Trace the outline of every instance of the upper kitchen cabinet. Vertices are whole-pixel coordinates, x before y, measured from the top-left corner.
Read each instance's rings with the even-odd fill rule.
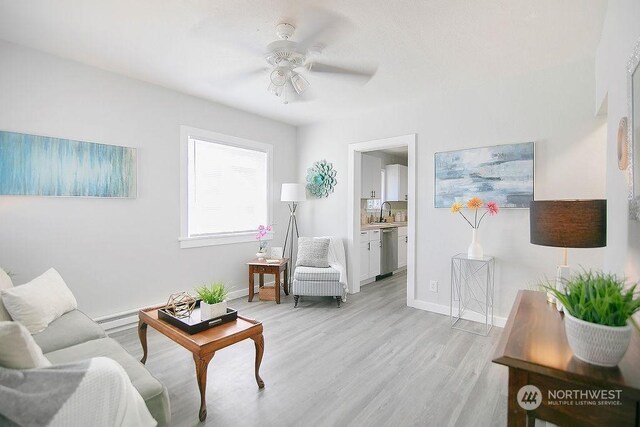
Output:
[[[408,167],[400,164],[393,164],[385,166],[386,188],[386,201],[408,201]]]
[[[382,162],[380,158],[365,154],[362,154],[361,198],[368,199],[380,199],[382,195],[382,182],[381,178]]]

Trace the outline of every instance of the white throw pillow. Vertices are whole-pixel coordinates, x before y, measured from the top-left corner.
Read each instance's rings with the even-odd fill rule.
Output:
[[[302,266],[322,268],[329,268],[328,257],[329,245],[330,241],[326,238],[316,238],[300,237],[298,241],[298,251],[297,255],[296,266]]]
[[[39,368],[51,366],[51,362],[43,355],[42,351],[28,331],[23,325],[18,322],[12,321],[0,321],[0,354],[0,365],[7,368],[18,369],[22,369]]]
[[[50,323],[65,313],[77,308],[77,301],[58,272],[53,267],[40,276],[25,284],[0,291],[5,306],[14,321],[19,321],[33,334],[40,332],[46,328]]]
[[[0,293],[4,289],[8,289],[13,287],[12,281],[10,277],[1,267],[0,269]],[[1,294],[0,296],[0,321],[7,321],[12,320],[10,315],[6,310],[2,301]]]

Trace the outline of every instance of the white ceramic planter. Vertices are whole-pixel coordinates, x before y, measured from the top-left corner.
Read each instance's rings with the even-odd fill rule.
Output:
[[[219,317],[227,313],[227,302],[226,300],[216,304],[208,304],[203,301],[200,301],[201,320],[208,320],[217,317]]]
[[[259,259],[263,259],[267,257],[267,255],[266,251],[264,252],[260,252],[256,253],[256,257]]]
[[[565,308],[564,313],[565,329],[569,345],[577,358],[588,363],[600,366],[609,367],[613,367],[617,365],[623,357],[627,350],[630,341],[632,330],[631,325],[619,327],[606,326],[588,322],[575,318]]]

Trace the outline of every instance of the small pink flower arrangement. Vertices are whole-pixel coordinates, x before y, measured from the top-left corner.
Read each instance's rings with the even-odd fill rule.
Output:
[[[259,225],[257,231],[256,238],[259,242],[259,252],[265,252],[268,243],[269,242],[261,240],[267,235],[268,232],[272,231],[272,225]]]
[[[481,216],[478,221],[478,210],[483,207],[483,202],[479,197],[474,197],[467,201],[466,207],[474,210],[474,221],[473,223],[466,217],[462,211],[464,204],[457,202],[453,203],[450,209],[452,213],[459,213],[469,224],[473,229],[478,229],[484,217],[488,214],[491,216],[498,214],[499,208],[496,202],[492,201],[488,202],[485,206],[486,210]]]

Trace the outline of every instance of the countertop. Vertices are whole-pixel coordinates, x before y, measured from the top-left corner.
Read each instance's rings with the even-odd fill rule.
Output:
[[[406,227],[408,223],[406,222],[392,222],[390,223],[372,223],[361,225],[361,231],[365,231],[377,229],[392,228],[402,227]]]

